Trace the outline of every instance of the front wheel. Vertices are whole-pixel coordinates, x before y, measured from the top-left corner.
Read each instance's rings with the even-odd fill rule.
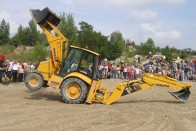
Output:
[[[85,102],[87,97],[88,92],[88,88],[86,84],[81,80],[77,78],[69,78],[65,80],[62,84],[60,90],[62,96],[64,101],[67,103],[72,104],[79,104]]]
[[[42,88],[44,81],[43,79],[39,74],[35,73],[31,73],[28,75],[27,76],[25,80],[25,84],[28,89],[32,91],[36,91]]]

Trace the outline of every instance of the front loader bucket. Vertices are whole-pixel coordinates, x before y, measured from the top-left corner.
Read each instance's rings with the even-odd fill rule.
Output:
[[[57,26],[59,24],[60,20],[56,14],[51,11],[47,6],[46,8],[44,8],[41,12],[39,9],[35,9],[34,11],[34,9],[30,9],[31,14],[33,19],[35,22],[36,23],[40,25],[42,25],[46,27],[47,27],[48,30],[52,30],[52,28],[48,25],[46,21],[47,21],[54,25],[55,26]]]
[[[183,89],[177,92],[171,92],[169,91],[170,94],[180,101],[183,102],[187,101],[191,92],[190,92],[189,88],[184,88],[186,89]]]

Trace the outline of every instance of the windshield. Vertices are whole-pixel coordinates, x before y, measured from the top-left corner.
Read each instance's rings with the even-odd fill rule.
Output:
[[[68,73],[75,72],[79,72],[86,75],[87,76],[91,78],[96,78],[96,73],[97,69],[96,63],[98,62],[98,58],[93,54],[89,52],[84,51],[84,50],[72,48],[65,60],[64,61],[62,65],[62,67],[59,74],[62,76],[64,76],[68,74]]]
[[[60,70],[60,75],[64,76],[69,73],[77,70],[78,65],[82,55],[83,51],[81,50],[76,49],[72,49],[65,60],[64,61],[62,65],[61,72]]]

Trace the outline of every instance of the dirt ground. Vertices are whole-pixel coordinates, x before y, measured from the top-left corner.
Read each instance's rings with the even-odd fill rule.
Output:
[[[22,131],[52,130],[75,131],[81,131],[85,130],[90,131],[100,131],[110,130],[115,131],[128,131],[133,130],[140,131],[144,130],[151,131],[196,131],[196,82],[186,81],[194,86],[192,88],[192,93],[189,100],[185,103],[180,103],[167,92],[172,90],[164,87],[155,87],[128,95],[123,97],[113,104],[112,105],[94,104],[90,105],[84,104],[67,104],[62,101],[59,91],[51,88],[44,88],[37,92],[32,92],[28,91],[23,83],[10,84],[9,86],[0,85],[0,130],[2,131],[6,130],[13,131],[17,130]],[[107,80],[103,80],[102,84],[112,90],[114,86],[122,82],[122,80],[112,79]]]

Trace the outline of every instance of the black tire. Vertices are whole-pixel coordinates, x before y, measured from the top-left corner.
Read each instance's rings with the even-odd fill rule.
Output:
[[[69,78],[65,80],[62,84],[60,88],[60,91],[63,99],[66,103],[73,104],[80,104],[85,102],[87,97],[88,92],[88,88],[86,84],[81,80],[77,78]]]
[[[39,74],[35,73],[32,73],[28,74],[25,80],[25,84],[28,89],[32,91],[36,91],[42,88],[44,81],[43,79]]]
[[[50,86],[47,85],[48,81],[44,81],[43,84],[42,88],[43,87],[46,88]]]

